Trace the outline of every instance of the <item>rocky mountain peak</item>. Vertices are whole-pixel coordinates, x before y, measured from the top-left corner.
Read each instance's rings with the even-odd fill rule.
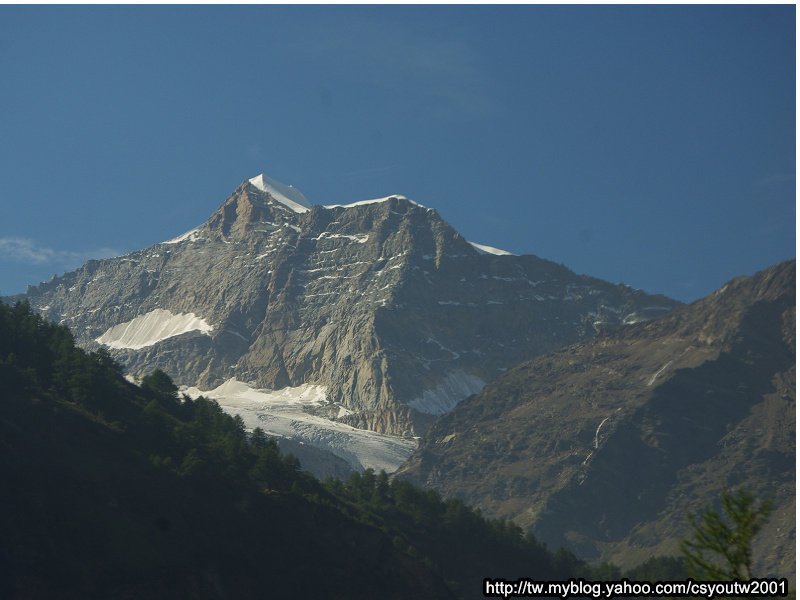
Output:
[[[244,181],[234,192],[211,216],[201,229],[213,236],[219,236],[225,241],[229,237],[240,239],[251,237],[263,237],[275,228],[296,226],[310,209],[304,208],[276,192],[274,196],[268,191],[260,189],[249,181]]]
[[[104,344],[134,377],[161,367],[180,384],[208,392],[235,378],[253,388],[273,391],[316,386],[315,404],[297,403],[285,436],[295,433],[309,412],[381,433],[409,435],[422,431],[433,418],[448,411],[518,361],[594,335],[605,327],[650,319],[679,305],[675,301],[577,274],[563,266],[534,256],[515,256],[495,248],[471,244],[432,209],[398,195],[344,204],[311,205],[299,191],[260,174],[241,183],[203,225],[171,240],[122,257],[96,262],[30,289],[26,297],[44,316],[71,326],[79,343],[90,349]],[[263,425],[257,404],[250,404],[255,424]]]

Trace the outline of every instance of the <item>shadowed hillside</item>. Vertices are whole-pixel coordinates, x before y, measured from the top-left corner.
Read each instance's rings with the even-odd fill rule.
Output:
[[[400,475],[480,507],[487,515],[510,518],[551,545],[566,545],[585,558],[603,558],[629,567],[650,555],[677,553],[678,540],[688,533],[687,513],[697,513],[724,488],[744,487],[760,497],[775,497],[775,510],[755,546],[756,565],[761,575],[791,576],[794,572],[795,520],[795,262],[790,260],[750,277],[737,278],[710,296],[654,321],[631,325],[522,364],[434,424]]]
[[[324,485],[301,471],[295,458],[279,454],[276,444],[259,430],[247,436],[240,419],[227,416],[213,400],[178,400],[173,382],[159,370],[144,378],[140,388],[125,381],[106,352],[88,353],[75,347],[70,332],[31,313],[27,305],[0,306],[0,472],[5,492],[0,495],[0,596],[6,598],[262,598],[268,595],[337,598],[480,597],[482,577],[566,577],[584,567],[567,553],[551,554],[513,524],[486,520],[459,501],[443,502],[438,495],[370,471]]]

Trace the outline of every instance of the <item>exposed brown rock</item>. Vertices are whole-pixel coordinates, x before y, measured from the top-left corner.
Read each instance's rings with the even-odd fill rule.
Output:
[[[654,554],[678,554],[678,540],[689,533],[687,513],[698,513],[725,488],[745,487],[760,497],[774,497],[775,509],[756,546],[758,576],[795,577],[795,262],[790,260],[750,277],[737,278],[710,296],[654,321],[632,325],[521,364],[437,421],[424,436],[419,449],[399,473],[403,476],[480,507],[487,515],[513,519],[553,546],[566,545],[585,557],[610,560],[630,567]]]

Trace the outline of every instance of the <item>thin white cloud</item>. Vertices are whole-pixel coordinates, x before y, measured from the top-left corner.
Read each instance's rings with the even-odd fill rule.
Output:
[[[87,260],[107,258],[120,255],[120,251],[110,248],[100,248],[83,251],[58,250],[39,244],[32,239],[19,237],[2,237],[0,241],[0,260],[19,263],[39,265],[51,265],[66,268],[71,268],[79,266]]]

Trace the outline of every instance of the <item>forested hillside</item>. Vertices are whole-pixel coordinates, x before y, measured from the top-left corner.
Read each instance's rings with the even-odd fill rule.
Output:
[[[589,569],[565,551],[552,553],[511,523],[487,520],[459,501],[442,501],[437,493],[369,471],[343,482],[320,482],[302,472],[296,459],[279,454],[275,442],[259,431],[247,435],[240,420],[226,415],[212,400],[179,398],[171,380],[158,370],[144,379],[140,387],[128,383],[105,351],[89,353],[75,347],[69,329],[48,323],[22,303],[0,307],[0,474],[5,492],[0,495],[0,596],[14,598],[261,598],[269,591],[309,597],[355,598],[480,597],[482,577],[561,579]]]

